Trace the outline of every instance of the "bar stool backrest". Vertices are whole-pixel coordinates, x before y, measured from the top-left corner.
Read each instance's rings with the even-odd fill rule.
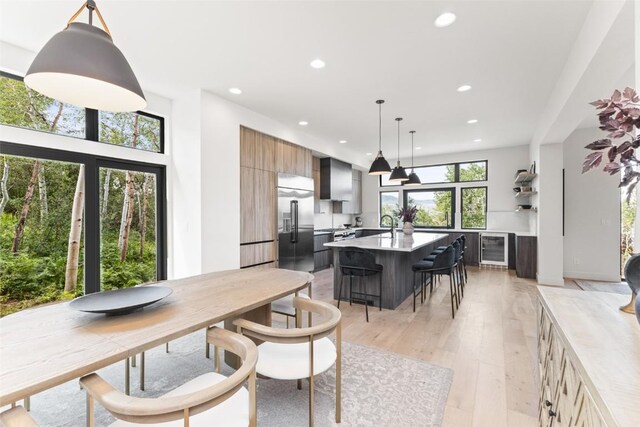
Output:
[[[454,256],[455,262],[460,259],[462,252],[462,245],[460,241],[458,240],[457,240],[452,243],[452,244],[454,251]]]
[[[434,261],[433,268],[435,270],[450,268],[455,264],[455,251],[453,245],[449,245],[444,251],[437,255]]]
[[[341,271],[343,275],[363,276],[379,270],[375,261],[375,255],[371,252],[361,248],[353,247],[347,247],[339,251],[339,258]]]

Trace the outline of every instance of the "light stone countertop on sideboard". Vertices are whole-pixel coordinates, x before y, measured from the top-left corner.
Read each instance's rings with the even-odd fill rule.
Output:
[[[365,249],[376,250],[406,252],[411,252],[429,244],[433,243],[446,237],[449,234],[441,233],[436,234],[428,233],[415,233],[411,236],[407,236],[400,232],[392,239],[389,232],[378,235],[370,236],[352,239],[348,239],[335,242],[325,243],[324,246],[331,247],[356,247]]]

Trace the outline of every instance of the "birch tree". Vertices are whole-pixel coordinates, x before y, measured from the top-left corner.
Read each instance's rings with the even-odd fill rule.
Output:
[[[110,182],[112,170],[109,167],[106,171],[105,176],[103,187],[103,199],[101,211],[101,217],[103,218],[105,217],[107,213],[108,201],[110,189]]]
[[[142,205],[140,217],[140,257],[142,261],[144,253],[144,248],[146,236],[146,222],[148,203],[148,189],[149,175],[144,173],[144,179],[142,185]]]
[[[69,234],[67,258],[65,273],[65,284],[64,288],[65,292],[73,292],[77,285],[80,246],[83,223],[84,197],[84,168],[84,164],[80,164],[73,202],[71,218],[71,225]]]
[[[9,163],[7,161],[5,157],[3,160],[4,165],[3,168],[3,173],[2,177],[0,181],[0,189],[2,196],[0,200],[0,218],[4,210],[4,209],[7,204],[9,200],[9,196],[7,188],[7,183],[9,175],[10,169]]]
[[[48,214],[47,186],[45,176],[45,168],[43,163],[39,169],[38,176],[38,191],[40,203],[40,214],[41,220],[43,223]]]
[[[131,224],[135,207],[134,202],[134,183],[133,172],[127,170],[126,175],[126,180],[124,192],[123,208],[122,212],[119,238],[120,260],[125,262],[127,253]],[[136,113],[134,120],[132,143],[132,147],[136,148],[139,136],[139,117]]]
[[[32,200],[37,179],[41,165],[41,160],[35,160],[30,180],[27,186],[22,207],[15,230],[12,246],[12,251],[15,255],[19,251],[24,232],[25,227]]]

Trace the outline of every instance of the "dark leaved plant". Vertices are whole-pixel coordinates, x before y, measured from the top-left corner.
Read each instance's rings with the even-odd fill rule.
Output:
[[[416,206],[413,206],[409,205],[411,206],[400,208],[397,212],[397,216],[404,222],[414,223],[413,222],[417,214],[418,210]]]
[[[640,145],[640,136],[634,134],[635,130],[640,128],[640,98],[634,89],[628,87],[622,92],[616,89],[610,99],[601,99],[590,103],[597,108],[601,130],[608,132],[607,137],[588,144],[585,148],[595,151],[586,156],[583,165],[582,174],[599,167],[604,161],[603,170],[611,175],[622,172],[622,177],[619,188],[627,187],[627,197],[628,199],[640,180],[639,161],[636,155],[636,150]]]

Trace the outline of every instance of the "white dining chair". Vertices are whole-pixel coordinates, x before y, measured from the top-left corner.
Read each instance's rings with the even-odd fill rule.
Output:
[[[22,406],[16,406],[11,408],[0,413],[0,427],[38,427],[38,425],[28,413],[26,409]]]
[[[340,423],[341,419],[341,311],[334,306],[324,302],[298,297],[293,297],[293,305],[296,309],[317,315],[313,325],[306,327],[301,327],[301,316],[297,316],[297,328],[275,328],[256,323],[245,319],[238,319],[233,322],[243,335],[263,341],[258,347],[258,362],[256,366],[256,372],[261,375],[272,379],[291,380],[309,379],[309,426],[314,426],[314,377],[336,365],[336,408],[335,417],[336,423]],[[335,331],[335,345],[329,337]]]
[[[94,427],[94,399],[118,420],[110,426],[114,427],[149,426],[175,427],[180,426],[190,427],[231,426],[256,426],[256,402],[255,398],[256,378],[257,348],[250,339],[224,329],[213,327],[207,331],[208,341],[216,346],[214,370],[189,381],[159,398],[144,398],[128,396],[116,389],[94,372],[80,379],[80,385],[87,393],[87,426]],[[238,355],[242,363],[239,369],[227,378],[220,374],[220,348]],[[248,380],[248,391],[243,385]]]

